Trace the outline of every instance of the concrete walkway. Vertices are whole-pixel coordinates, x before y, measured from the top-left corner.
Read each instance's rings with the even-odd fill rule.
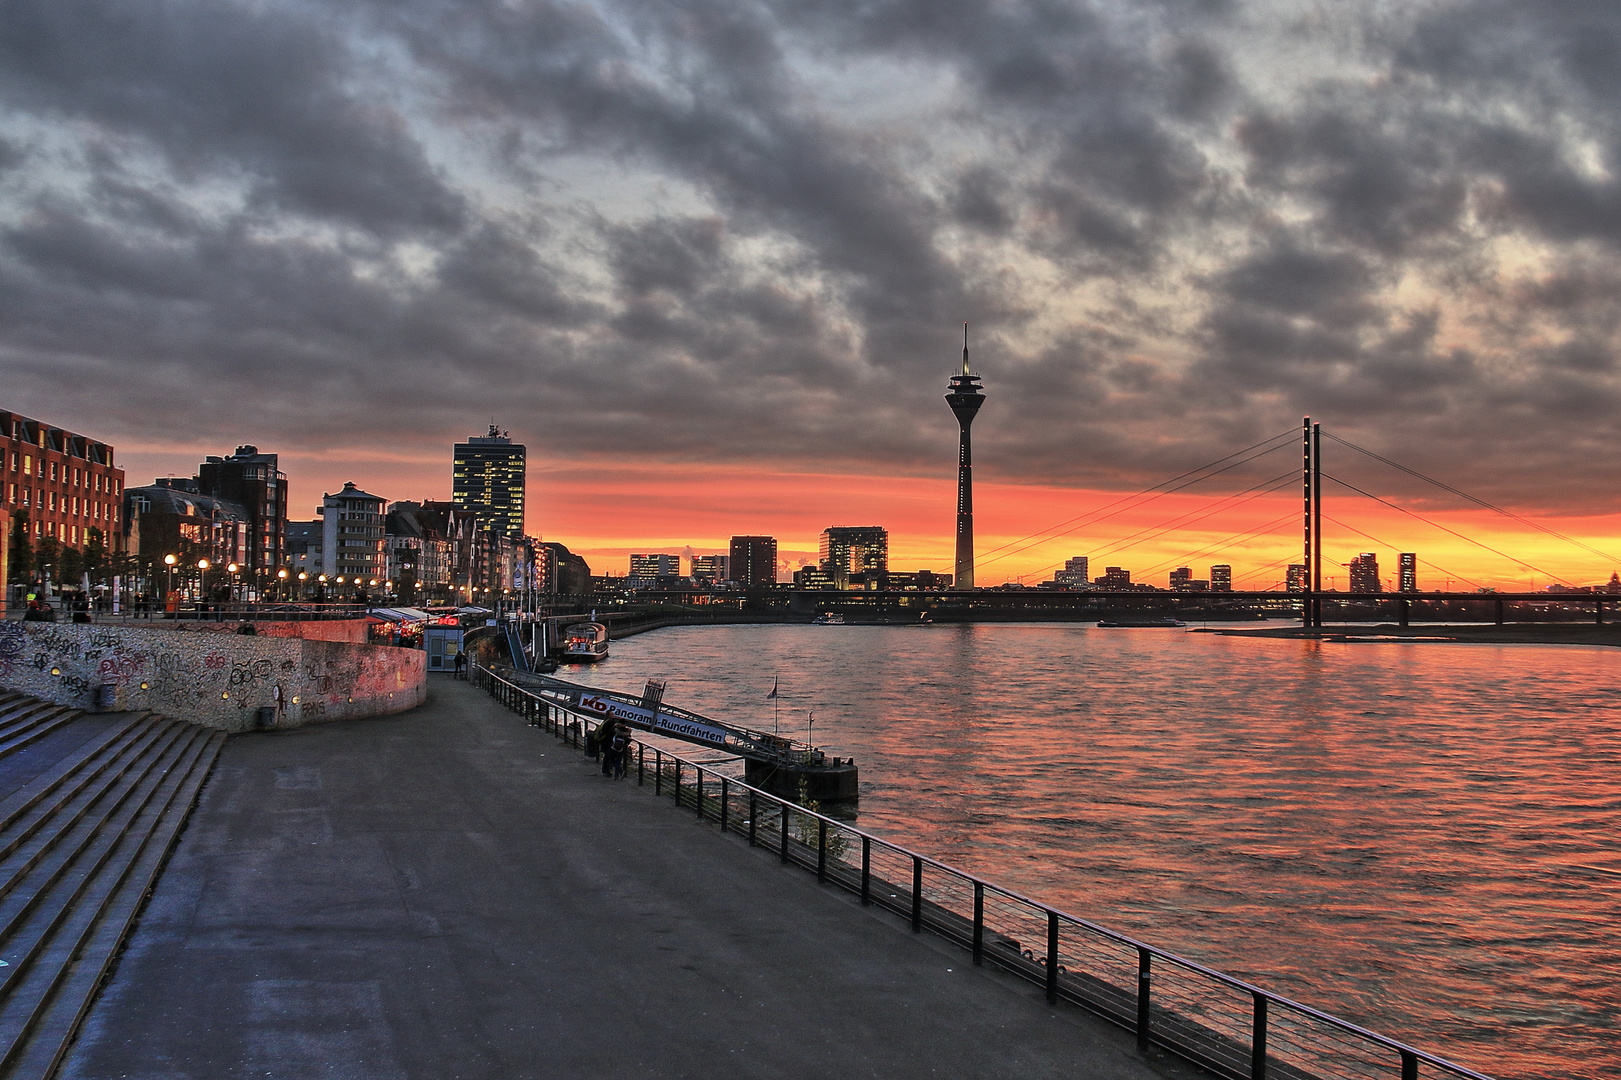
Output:
[[[1037,988],[970,964],[966,953],[877,913],[635,787],[596,776],[595,767],[471,687],[430,675],[430,702],[407,715],[232,738],[122,962],[92,1013],[61,1075],[78,1080],[111,1078],[342,1077],[346,1080],[685,1077],[814,1080],[854,1077],[1182,1078],[1200,1075],[1165,1055],[1139,1056],[1131,1037],[1070,1007],[1048,1008]]]

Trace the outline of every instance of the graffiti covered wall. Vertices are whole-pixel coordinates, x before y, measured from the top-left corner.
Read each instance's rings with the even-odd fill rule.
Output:
[[[329,641],[208,633],[188,634],[142,627],[14,622],[0,622],[0,686],[66,705],[89,708],[96,704],[100,687],[112,685],[114,710],[145,710],[233,732],[255,729],[260,708],[274,708],[273,728],[382,715],[415,707],[426,698],[425,654],[417,650]]]

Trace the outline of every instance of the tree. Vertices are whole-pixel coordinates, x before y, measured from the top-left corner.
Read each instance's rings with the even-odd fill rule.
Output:
[[[101,529],[93,527],[88,530],[87,540],[83,552],[84,570],[89,573],[93,582],[102,582],[106,579],[109,562],[104,535]]]
[[[29,521],[27,511],[15,511],[12,517],[10,537],[9,574],[12,583],[26,583],[31,581],[35,564],[33,547],[29,533]]]
[[[34,554],[35,568],[43,575],[48,574],[60,582],[60,573],[59,560],[61,545],[53,536],[42,536],[35,547]]]
[[[59,563],[57,577],[63,583],[70,586],[78,586],[84,574],[85,568],[83,555],[79,550],[67,545],[61,545],[57,558]]]

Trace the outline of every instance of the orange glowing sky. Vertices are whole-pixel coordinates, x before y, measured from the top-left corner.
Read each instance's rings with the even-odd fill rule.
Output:
[[[918,477],[782,472],[731,465],[680,466],[540,461],[531,450],[527,518],[530,534],[564,543],[587,559],[595,573],[625,574],[630,552],[725,553],[734,533],[777,536],[783,577],[816,558],[818,534],[829,525],[881,525],[889,530],[892,570],[952,570],[956,476]],[[1133,580],[1163,586],[1172,567],[1190,565],[1196,578],[1207,577],[1212,563],[1232,564],[1236,588],[1281,588],[1287,563],[1300,560],[1300,501],[1294,486],[1204,516],[1223,495],[1169,494],[1099,521],[1095,511],[1132,493],[981,481],[975,487],[979,585],[1045,580],[1071,555],[1088,555],[1093,577],[1112,564],[1133,570]],[[1344,588],[1344,564],[1363,550],[1378,553],[1382,577],[1394,579],[1397,551],[1419,553],[1421,588],[1539,589],[1554,581],[1580,585],[1600,584],[1621,564],[1489,511],[1423,508],[1424,516],[1477,542],[1469,543],[1431,524],[1325,486],[1325,580]],[[407,456],[343,461],[328,455],[283,454],[294,519],[310,519],[323,494],[349,481],[388,499],[449,499],[449,447],[442,462]],[[1519,508],[1518,513],[1601,552],[1620,551],[1621,516],[1537,516],[1534,508]],[[149,482],[152,475],[191,474],[202,451],[144,447],[120,456],[131,485]],[[1072,518],[1092,514],[1076,532],[1048,531]]]

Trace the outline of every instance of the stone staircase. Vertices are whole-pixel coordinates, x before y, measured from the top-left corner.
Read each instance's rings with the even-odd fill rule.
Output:
[[[0,1080],[47,1078],[57,1069],[170,852],[226,737],[221,732],[147,713],[90,714],[0,689],[0,964]]]

